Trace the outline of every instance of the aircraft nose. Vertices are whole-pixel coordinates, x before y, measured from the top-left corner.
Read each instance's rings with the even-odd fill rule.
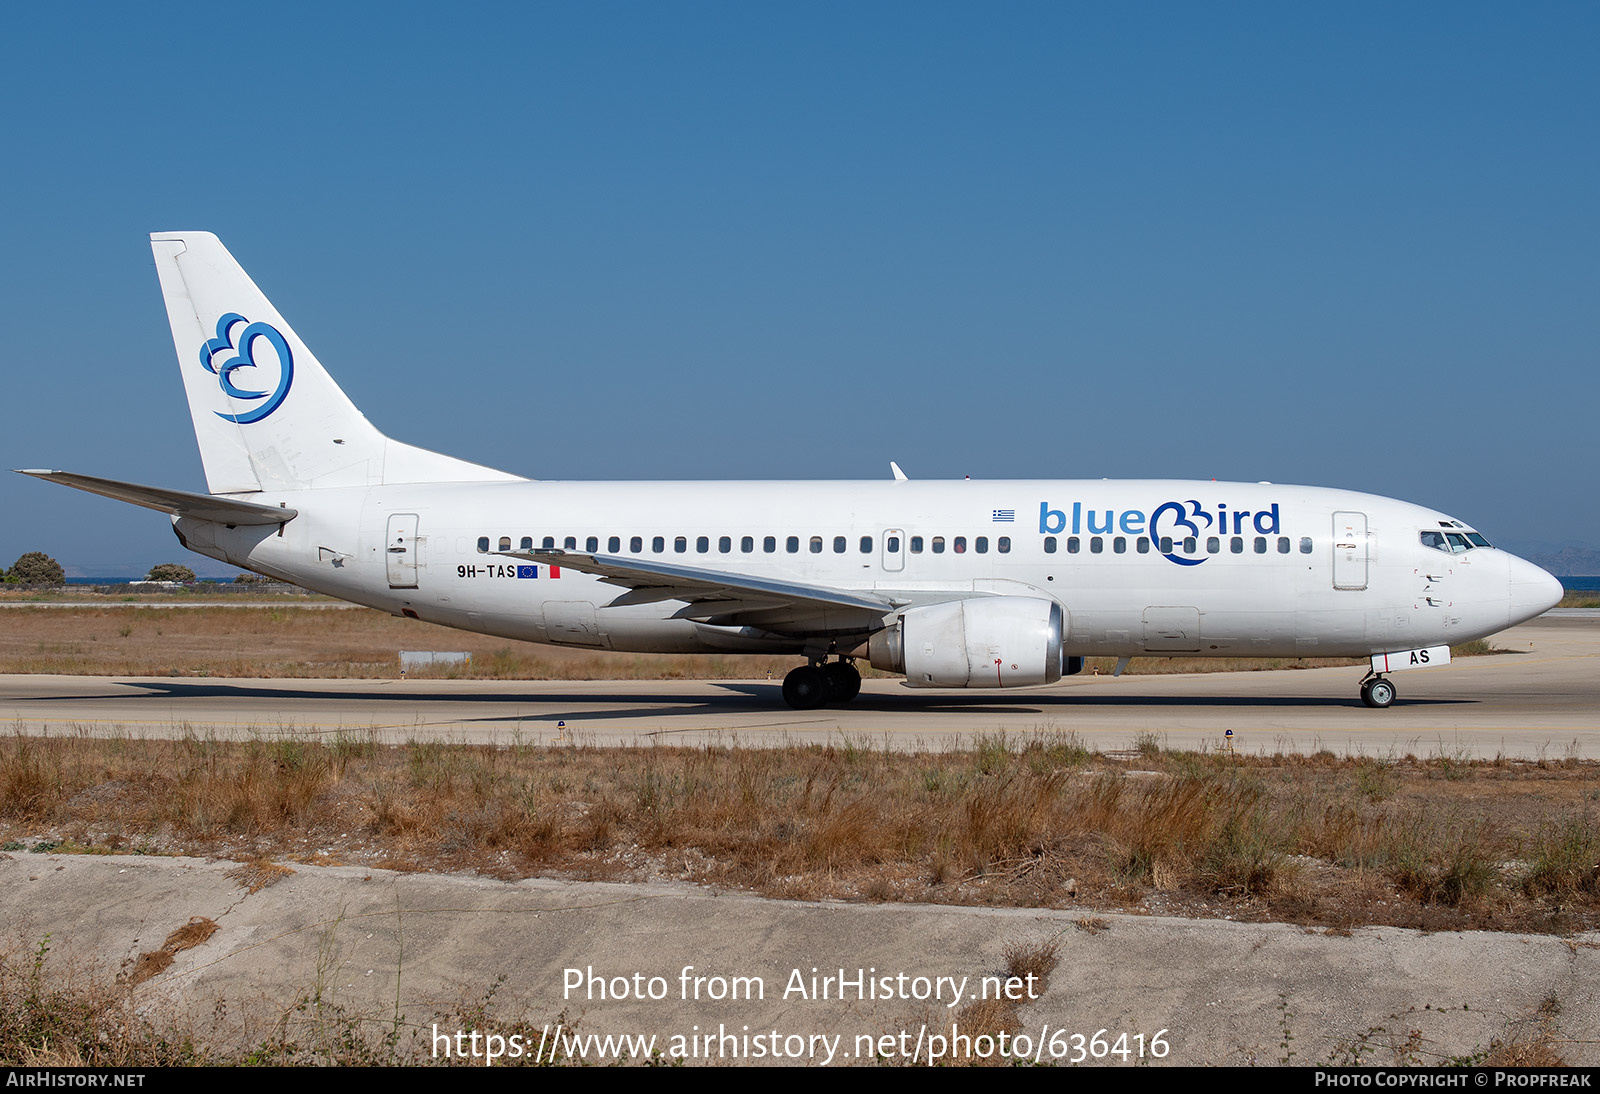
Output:
[[[1559,580],[1538,566],[1516,556],[1509,556],[1509,618],[1511,623],[1521,622],[1539,615],[1555,606],[1563,597],[1564,589]]]

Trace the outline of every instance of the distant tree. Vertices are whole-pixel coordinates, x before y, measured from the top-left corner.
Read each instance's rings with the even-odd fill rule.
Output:
[[[174,563],[164,563],[153,566],[146,576],[146,580],[188,583],[193,583],[196,579],[194,572],[188,567]]]
[[[30,552],[22,555],[6,574],[4,579],[8,583],[61,585],[65,583],[65,575],[63,569],[57,561],[41,552]]]
[[[275,580],[262,575],[250,572],[241,572],[232,580],[236,584],[243,584],[266,583]]]

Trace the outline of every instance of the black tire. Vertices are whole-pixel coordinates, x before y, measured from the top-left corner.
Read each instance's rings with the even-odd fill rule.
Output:
[[[848,703],[860,694],[862,680],[859,672],[851,663],[841,661],[828,664],[824,667],[830,690],[830,702],[839,703]]]
[[[1393,704],[1397,696],[1397,692],[1392,682],[1384,678],[1376,678],[1363,684],[1360,692],[1362,701],[1367,707],[1375,709],[1385,709]]]
[[[784,680],[782,691],[785,702],[791,707],[798,710],[818,709],[826,705],[830,698],[831,690],[828,677],[819,667],[803,666],[792,670]]]

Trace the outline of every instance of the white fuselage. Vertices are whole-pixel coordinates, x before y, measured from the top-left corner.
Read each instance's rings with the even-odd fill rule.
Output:
[[[45,468],[24,474],[171,514],[180,540],[194,551],[382,611],[497,636],[571,646],[645,652],[782,652],[806,657],[783,681],[783,700],[798,710],[851,701],[861,692],[860,657],[918,687],[1031,687],[1080,671],[1086,655],[1374,656],[1360,696],[1372,708],[1395,702],[1387,671],[1448,663],[1450,645],[1485,636],[1540,613],[1561,599],[1559,582],[1453,519],[1423,507],[1372,495],[1311,487],[1187,481],[906,481],[848,482],[538,482],[399,442],[378,431],[213,233],[153,232],[151,245],[209,492],[200,494]]]
[[[553,547],[878,594],[901,608],[967,597],[1024,596],[1056,600],[1066,613],[1065,652],[1076,655],[1356,656],[1466,641],[1491,634],[1547,609],[1560,587],[1538,567],[1492,547],[1437,549],[1423,534],[1471,530],[1435,510],[1374,495],[1302,486],[1155,480],[1151,481],[581,482],[442,483],[257,493],[251,500],[294,507],[300,514],[282,527],[237,527],[179,518],[177,532],[190,549],[340,598],[446,625],[531,642],[657,652],[842,652],[888,622],[845,612],[773,630],[680,617],[684,604],[673,600],[613,606],[624,590],[595,576],[501,553]]]

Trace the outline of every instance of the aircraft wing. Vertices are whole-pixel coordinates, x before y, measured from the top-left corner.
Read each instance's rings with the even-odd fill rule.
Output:
[[[174,515],[230,525],[261,525],[284,524],[299,514],[297,510],[217,496],[153,487],[55,470],[19,469],[18,473]]]
[[[614,607],[679,600],[687,604],[675,616],[723,625],[745,623],[778,629],[804,621],[808,626],[825,619],[830,627],[857,625],[877,629],[870,624],[895,609],[897,603],[870,592],[845,590],[629,557],[578,553],[556,549],[537,549],[529,551],[496,552],[501,555],[562,567],[597,576],[603,581],[628,590],[606,606]]]

